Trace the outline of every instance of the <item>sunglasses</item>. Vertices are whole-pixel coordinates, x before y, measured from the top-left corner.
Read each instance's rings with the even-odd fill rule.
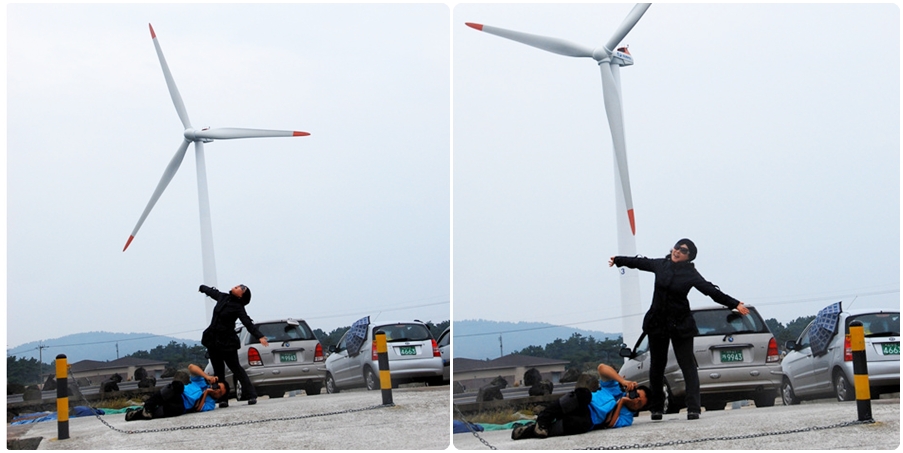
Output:
[[[689,255],[689,249],[686,247],[680,247],[679,245],[675,245],[673,249],[683,254],[684,255]]]

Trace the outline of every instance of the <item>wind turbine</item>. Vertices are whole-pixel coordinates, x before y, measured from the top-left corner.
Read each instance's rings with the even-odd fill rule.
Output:
[[[183,141],[165,169],[164,173],[126,243],[123,252],[129,247],[150,212],[178,170],[191,143],[195,144],[195,149],[201,236],[201,244],[204,284],[211,287],[216,286],[216,271],[213,246],[209,201],[207,186],[204,151],[204,144],[217,140],[265,137],[294,137],[311,135],[307,132],[270,130],[239,128],[205,128],[198,130],[192,127],[184,104],[163,54],[152,25],[149,24],[150,32],[171,98],[184,128]],[[211,319],[214,302],[205,296],[207,321]]]
[[[601,72],[604,103],[613,142],[618,244],[618,254],[624,256],[636,256],[635,223],[634,210],[629,180],[622,106],[619,67],[633,65],[633,59],[625,47],[616,48],[649,8],[650,4],[637,4],[603,47],[592,48],[555,38],[536,35],[468,22],[469,27],[564,56],[591,58],[597,62]],[[639,296],[639,279],[637,270],[619,267],[622,313],[623,341],[631,345],[640,337],[642,308]]]

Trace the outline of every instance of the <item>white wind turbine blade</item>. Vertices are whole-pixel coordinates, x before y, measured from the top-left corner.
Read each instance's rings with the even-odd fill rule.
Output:
[[[213,287],[217,286],[216,270],[211,218],[206,171],[206,164],[203,141],[195,141],[196,169],[198,192],[200,226],[203,278],[203,283],[208,286]],[[213,309],[215,304],[211,298],[203,297],[205,304],[205,320],[209,322],[212,318]]]
[[[619,178],[625,207],[628,218],[631,233],[635,236],[635,224],[626,153],[626,142],[620,92],[612,71],[611,65],[603,63],[599,65],[602,79],[604,103],[611,133],[616,164],[616,171]]]
[[[184,140],[179,148],[167,166],[162,177],[153,193],[151,198],[133,230],[124,247],[123,252],[127,249],[150,212],[161,195],[170,182],[180,166],[183,160],[190,141]]]
[[[473,23],[466,23],[466,25],[477,30],[509,39],[541,49],[561,55],[575,57],[593,57],[593,49],[561,39],[536,35],[514,31],[491,26]]]
[[[167,64],[160,45],[156,37],[155,33],[151,24],[149,24],[150,31],[152,38],[162,69],[173,102],[184,128],[188,129],[191,127],[187,112],[177,87]]]
[[[608,52],[612,52],[615,48],[633,28],[647,10],[651,4],[646,3],[644,4],[637,4],[631,11],[606,44],[605,47]]]
[[[192,136],[194,140],[205,139],[236,139],[246,138],[277,137],[309,136],[309,132],[295,131],[267,130],[261,129],[236,128],[217,128],[213,129],[208,129],[197,131],[193,131]]]

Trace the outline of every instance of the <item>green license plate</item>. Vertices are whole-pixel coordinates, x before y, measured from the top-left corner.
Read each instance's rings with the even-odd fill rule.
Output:
[[[743,362],[743,355],[741,350],[720,350],[721,360],[722,363],[727,362]]]
[[[297,361],[297,357],[296,353],[280,353],[280,362],[295,362]]]
[[[885,355],[900,355],[900,343],[899,342],[895,343],[882,343],[882,353]]]
[[[416,348],[411,346],[406,346],[404,347],[400,347],[399,349],[400,355],[416,355]]]

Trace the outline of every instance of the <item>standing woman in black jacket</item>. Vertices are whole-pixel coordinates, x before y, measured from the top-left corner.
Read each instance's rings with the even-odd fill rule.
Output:
[[[249,405],[256,404],[257,393],[247,374],[240,364],[237,351],[241,346],[235,327],[236,319],[240,320],[250,334],[259,339],[262,346],[268,346],[267,338],[262,334],[245,311],[245,307],[250,301],[252,292],[244,285],[238,285],[232,288],[229,293],[223,293],[213,288],[201,284],[199,290],[216,301],[210,325],[204,332],[202,339],[202,343],[207,349],[214,373],[220,382],[225,382],[225,366],[229,367],[233,374],[239,381],[242,387],[242,391],[247,393]],[[220,407],[228,407],[228,394],[220,400]]]
[[[689,421],[699,419],[700,407],[699,381],[692,340],[698,333],[687,296],[691,288],[695,288],[718,303],[737,310],[742,316],[750,313],[743,303],[724,293],[715,285],[705,280],[695,268],[693,261],[698,253],[695,245],[690,239],[681,239],[675,245],[667,257],[658,259],[616,256],[610,259],[609,266],[627,267],[655,273],[655,283],[652,303],[643,320],[643,330],[649,338],[650,366],[650,388],[649,408],[653,420],[661,420],[664,403],[663,383],[669,343],[672,345],[686,384],[686,403]]]

